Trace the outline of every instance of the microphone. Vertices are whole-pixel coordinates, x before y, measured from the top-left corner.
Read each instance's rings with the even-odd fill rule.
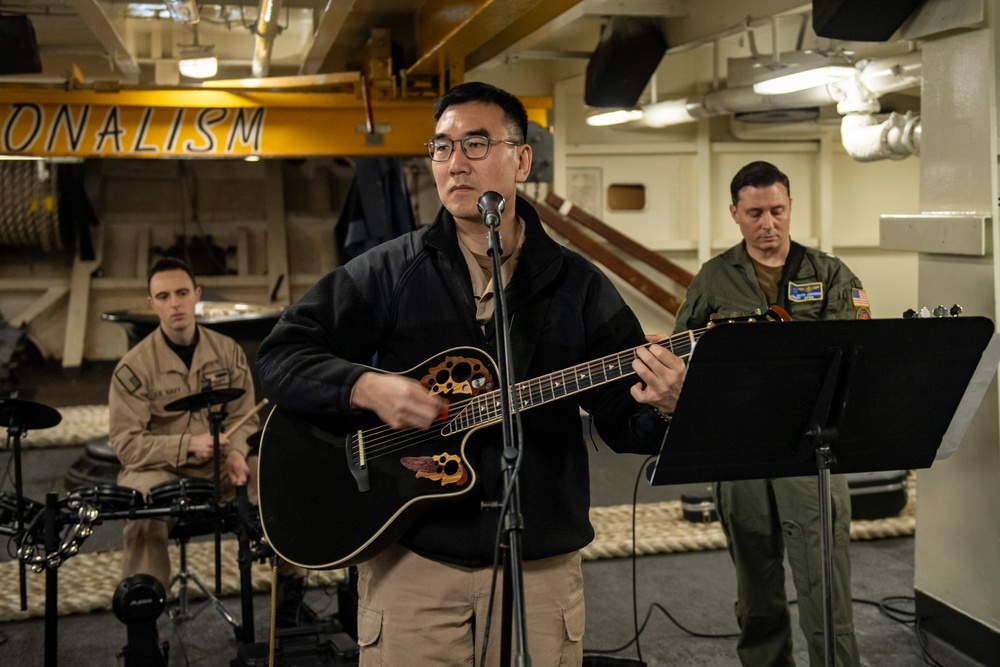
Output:
[[[501,216],[505,207],[505,199],[498,193],[494,191],[489,191],[482,194],[478,201],[478,211],[482,214],[484,224],[491,229],[498,227],[501,221]]]

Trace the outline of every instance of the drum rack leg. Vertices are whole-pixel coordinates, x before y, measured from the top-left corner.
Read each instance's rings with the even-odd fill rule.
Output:
[[[178,600],[178,607],[169,613],[171,620],[176,623],[195,618],[208,604],[212,604],[221,616],[238,631],[241,626],[232,614],[216,596],[204,584],[194,573],[188,571],[187,564],[187,539],[182,539],[179,546],[179,571],[172,579],[170,583],[171,589],[175,583],[179,583]],[[188,581],[193,581],[206,597],[207,601],[194,613],[189,612]]]

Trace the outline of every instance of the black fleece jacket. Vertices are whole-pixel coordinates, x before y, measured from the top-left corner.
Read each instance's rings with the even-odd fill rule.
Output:
[[[296,304],[289,308],[259,348],[257,362],[266,395],[274,402],[311,416],[335,419],[353,414],[348,401],[355,380],[372,367],[398,374],[419,367],[444,350],[462,346],[478,348],[496,359],[493,326],[484,335],[478,323],[469,270],[458,245],[454,218],[443,208],[433,224],[378,246],[326,275]],[[580,549],[591,542],[589,468],[580,407],[593,415],[598,434],[617,452],[656,453],[666,428],[649,407],[637,404],[629,394],[634,374],[522,412],[524,441],[519,483],[524,521],[523,554],[526,559],[543,558]],[[518,197],[515,210],[525,224],[525,240],[516,269],[505,293],[511,325],[511,346],[516,381],[530,380],[625,351],[645,343],[640,324],[606,276],[588,261],[548,237],[531,205]],[[499,500],[502,483],[499,427],[493,426],[472,432],[464,449],[478,480],[472,490],[422,517],[398,542],[429,558],[470,566],[492,563],[497,514],[481,509],[481,502]]]

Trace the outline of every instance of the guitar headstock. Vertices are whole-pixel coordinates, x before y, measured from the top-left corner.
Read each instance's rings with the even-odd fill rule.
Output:
[[[926,306],[917,311],[909,309],[902,314],[903,319],[919,319],[934,318],[957,317],[962,314],[963,309],[959,304],[954,304],[950,309],[946,309],[942,304],[930,311]]]

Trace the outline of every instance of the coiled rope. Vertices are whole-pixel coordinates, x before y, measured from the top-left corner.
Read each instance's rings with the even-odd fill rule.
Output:
[[[0,245],[40,247],[45,252],[62,249],[62,244],[59,229],[59,223],[56,172],[42,161],[21,161],[0,161]]]

